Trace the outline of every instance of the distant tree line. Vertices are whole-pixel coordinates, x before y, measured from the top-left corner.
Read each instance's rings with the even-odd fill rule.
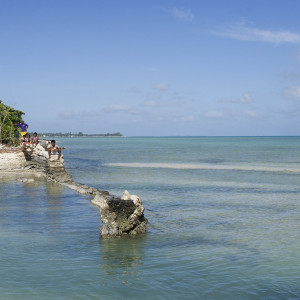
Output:
[[[41,137],[45,136],[46,137],[122,137],[123,135],[119,132],[115,133],[97,134],[86,134],[82,132],[74,133],[69,132],[67,133],[52,133],[54,132],[50,133],[50,132],[48,133],[39,133],[40,138]]]
[[[2,143],[9,144],[13,142],[13,139],[14,125],[22,121],[22,117],[25,113],[21,111],[15,109],[11,107],[6,105],[0,99],[0,143]]]

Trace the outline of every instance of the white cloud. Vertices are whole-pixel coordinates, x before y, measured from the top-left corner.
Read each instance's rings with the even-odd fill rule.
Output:
[[[220,102],[231,103],[241,103],[243,104],[248,103],[252,103],[254,102],[252,96],[248,93],[245,94],[238,98],[235,98],[227,100],[220,100]]]
[[[188,10],[179,9],[175,7],[171,10],[172,15],[177,18],[182,20],[189,21],[193,21],[194,17],[194,16],[189,8]]]
[[[164,83],[157,83],[152,85],[153,89],[160,91],[165,91],[169,89],[170,87],[168,84]]]
[[[194,116],[192,115],[188,115],[186,116],[182,116],[180,117],[180,121],[185,122],[189,122],[194,121]]]
[[[209,111],[204,114],[205,117],[212,118],[219,118],[223,117],[223,112],[219,111],[218,111],[212,110],[214,111]]]
[[[161,106],[160,103],[160,102],[150,100],[149,101],[145,101],[141,104],[144,106],[151,107],[157,107]]]
[[[278,44],[281,43],[287,43],[300,44],[300,34],[287,31],[281,31],[267,30],[250,27],[247,27],[240,24],[233,27],[223,30],[210,31],[215,35],[229,38],[244,41],[256,41],[274,43]]]
[[[245,116],[252,117],[256,117],[257,115],[258,114],[254,111],[250,110],[244,110],[243,113]]]
[[[284,91],[284,95],[287,97],[293,98],[300,99],[300,86],[292,86],[290,87],[285,89]]]

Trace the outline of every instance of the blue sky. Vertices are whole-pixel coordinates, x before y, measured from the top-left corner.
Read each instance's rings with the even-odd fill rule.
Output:
[[[0,0],[0,98],[6,103],[26,112],[25,120],[30,126],[30,130],[41,132],[79,132],[92,133],[121,132],[127,136],[142,135],[300,135],[300,0],[214,0],[210,1],[192,0],[96,0],[50,0]]]

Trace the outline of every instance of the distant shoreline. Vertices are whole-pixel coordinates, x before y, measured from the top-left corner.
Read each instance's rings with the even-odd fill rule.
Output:
[[[60,137],[67,138],[104,138],[108,137],[113,138],[124,138],[127,136],[103,136],[87,135],[82,136],[74,135],[70,136],[54,135],[39,135],[40,138],[48,138],[57,137],[62,138]]]
[[[85,134],[81,132],[77,133],[41,133],[37,134],[42,138],[55,137],[72,137],[70,138],[79,137],[124,137],[120,132],[116,133],[98,134]],[[33,135],[32,131],[28,134]]]

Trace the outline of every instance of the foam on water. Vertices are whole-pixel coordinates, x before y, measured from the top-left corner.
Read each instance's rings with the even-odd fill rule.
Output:
[[[268,172],[294,173],[300,174],[300,168],[282,167],[263,166],[253,165],[232,165],[210,164],[197,164],[175,163],[148,163],[132,162],[130,163],[109,163],[105,164],[106,166],[115,167],[138,168],[153,168],[172,169],[195,170],[226,170],[247,171]]]

